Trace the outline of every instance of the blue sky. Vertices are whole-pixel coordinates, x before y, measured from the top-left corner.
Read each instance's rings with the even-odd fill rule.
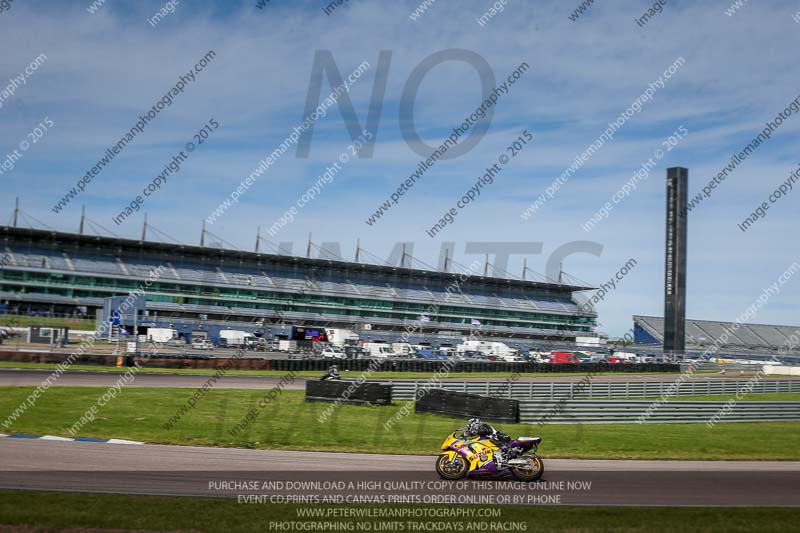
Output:
[[[392,50],[373,157],[348,161],[332,183],[272,240],[294,242],[295,253],[304,253],[309,232],[314,243],[340,242],[344,256],[352,258],[357,238],[368,251],[385,258],[397,241],[414,241],[414,256],[435,265],[443,242],[455,242],[455,259],[466,266],[479,256],[464,253],[467,242],[540,242],[543,252],[526,256],[529,267],[542,273],[552,251],[572,241],[590,240],[602,244],[601,255],[576,254],[564,259],[564,270],[596,286],[610,278],[631,257],[639,263],[598,307],[603,331],[622,336],[631,326],[631,314],[663,314],[665,168],[676,165],[689,167],[691,195],[698,191],[779,112],[800,94],[797,62],[800,27],[792,18],[800,3],[785,1],[748,2],[733,16],[725,15],[731,1],[671,2],[642,29],[634,21],[653,3],[633,1],[597,2],[575,21],[567,18],[580,3],[511,1],[482,27],[475,22],[494,2],[438,0],[414,22],[409,16],[419,2],[350,0],[326,16],[323,1],[272,1],[262,10],[252,2],[182,2],[153,28],[147,21],[165,2],[107,0],[93,15],[86,11],[91,2],[44,2],[16,0],[0,16],[0,90],[41,53],[48,58],[0,108],[0,163],[46,116],[55,124],[0,179],[0,222],[9,221],[16,195],[27,213],[58,230],[77,230],[82,204],[91,219],[125,237],[139,236],[145,210],[152,224],[183,242],[198,243],[201,223],[303,119],[315,50],[329,50],[344,77],[366,60],[371,66],[349,93],[359,121],[365,124],[381,50]],[[744,234],[736,226],[800,165],[797,146],[800,116],[793,115],[693,212],[689,224],[688,317],[713,320],[735,320],[800,254],[797,246],[798,192],[790,193]],[[364,221],[417,167],[420,157],[404,142],[399,117],[400,96],[412,70],[429,55],[448,49],[469,49],[484,58],[499,82],[524,61],[531,67],[498,103],[487,133],[472,150],[458,158],[440,161],[373,227]],[[298,158],[292,147],[210,229],[243,250],[253,248],[256,226],[269,227],[334,163],[350,141],[338,107],[316,122],[309,158]],[[437,145],[481,103],[480,80],[473,66],[451,60],[432,69],[421,84],[415,100],[414,124],[428,144]],[[58,215],[50,207],[209,49],[217,56],[177,98]],[[686,64],[528,221],[519,217],[523,210],[679,56]],[[453,223],[432,239],[424,233],[483,173],[525,129],[536,137]],[[111,220],[212,117],[221,124],[141,210],[118,227]],[[689,132],[658,164],[647,179],[589,234],[580,228],[681,125]],[[792,280],[761,310],[754,322],[796,325],[800,280]],[[511,258],[509,271],[521,272],[522,255]],[[332,88],[324,78],[322,96]]]

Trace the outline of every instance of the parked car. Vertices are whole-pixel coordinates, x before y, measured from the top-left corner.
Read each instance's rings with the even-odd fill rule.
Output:
[[[256,351],[267,351],[269,347],[267,340],[263,338],[252,336],[245,338],[246,349]]]
[[[334,347],[328,347],[323,349],[320,355],[324,359],[346,359],[347,357],[345,353],[339,349]]]
[[[433,360],[447,360],[447,356],[436,350],[430,349],[420,349],[416,351],[416,356],[417,358]]]
[[[208,350],[212,349],[213,345],[206,339],[200,339],[192,342],[192,349]]]
[[[466,351],[456,355],[461,356],[463,360],[471,361],[472,360],[486,360],[485,355],[481,353],[472,351]]]

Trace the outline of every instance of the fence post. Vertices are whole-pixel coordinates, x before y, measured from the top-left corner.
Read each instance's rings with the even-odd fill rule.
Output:
[[[626,381],[625,395],[626,399],[630,399],[630,382],[628,381]]]
[[[550,386],[550,398],[551,400],[554,399],[554,382],[551,381]]]
[[[646,398],[648,397],[647,392],[647,381],[645,381],[643,382],[644,388],[643,394],[644,398]]]
[[[529,398],[532,399],[533,399],[534,395],[534,381],[530,381],[529,384]]]

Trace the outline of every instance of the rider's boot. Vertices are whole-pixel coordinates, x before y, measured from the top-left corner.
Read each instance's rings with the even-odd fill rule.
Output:
[[[500,449],[499,449],[494,452],[494,460],[498,469],[502,467],[505,459],[505,457],[502,450]]]

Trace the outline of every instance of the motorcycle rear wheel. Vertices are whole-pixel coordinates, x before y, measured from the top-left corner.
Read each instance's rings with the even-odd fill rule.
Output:
[[[449,454],[441,454],[436,462],[436,472],[442,479],[451,480],[457,480],[466,476],[468,469],[468,463],[461,455],[456,454],[451,462],[448,455]]]
[[[544,472],[544,465],[541,458],[534,454],[526,454],[519,458],[529,459],[529,468],[521,467],[511,467],[510,469],[513,477],[519,481],[530,482],[534,482],[540,479]]]

